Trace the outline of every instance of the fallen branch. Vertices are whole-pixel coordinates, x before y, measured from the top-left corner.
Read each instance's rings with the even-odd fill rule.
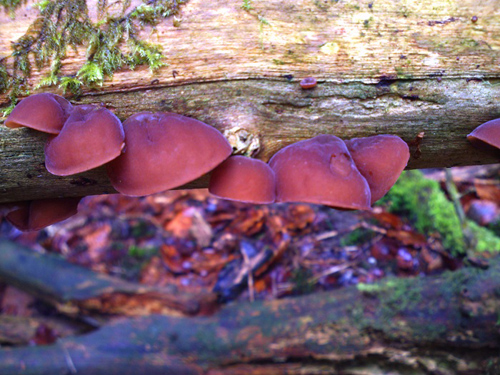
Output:
[[[62,339],[52,346],[0,350],[0,371],[3,375],[18,374],[126,374],[285,374],[311,373],[354,374],[373,373],[412,374],[487,374],[499,370],[500,330],[498,324],[500,305],[500,262],[497,258],[487,270],[467,268],[433,277],[406,279],[389,279],[376,284],[363,284],[334,291],[281,300],[229,305],[210,317],[185,317],[154,316],[126,319],[108,325],[86,336]]]
[[[144,315],[155,313],[174,315],[192,315],[212,310],[215,302],[215,295],[209,294],[199,294],[181,293],[173,286],[158,288],[145,286],[125,281],[121,279],[97,273],[83,267],[69,263],[62,258],[52,254],[40,254],[9,241],[0,238],[0,278],[8,283],[59,306],[64,311],[74,313],[85,311],[93,311],[107,314],[134,315]]]

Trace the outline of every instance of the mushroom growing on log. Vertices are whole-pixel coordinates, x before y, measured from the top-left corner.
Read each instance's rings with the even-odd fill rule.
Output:
[[[230,157],[216,168],[214,170],[211,175],[209,185],[209,192],[214,195],[221,198],[257,204],[266,204],[275,202],[275,178],[273,170],[267,164],[260,160],[238,155]]]
[[[122,154],[107,165],[108,174],[115,189],[121,193],[133,196],[147,195],[175,188],[187,183],[209,172],[227,158],[232,153],[232,148],[228,142],[218,130],[198,120],[172,113],[160,113],[142,112],[132,116],[123,123],[125,134],[125,147]]]
[[[498,149],[500,148],[500,119],[495,119],[482,124],[474,129],[471,133],[467,135],[467,139],[477,148],[485,151],[498,153]]]
[[[45,147],[45,164],[48,171],[53,174],[60,176],[65,176],[80,173],[95,168],[108,162],[119,156],[124,146],[125,137],[121,121],[109,110],[91,105],[75,106],[59,134],[50,138]]]
[[[39,93],[41,94],[32,95],[20,101],[13,110],[5,122],[6,126],[11,128],[28,127],[40,131],[53,134],[58,134],[62,128],[65,121],[68,117],[72,107],[69,101],[62,97],[51,93]]]
[[[12,207],[5,217],[12,225],[22,231],[36,231],[58,222],[62,221],[76,214],[78,206],[81,198],[55,198],[53,199],[45,199],[21,202]]]
[[[383,197],[395,183],[406,166],[410,157],[409,148],[407,144],[398,136],[384,134],[369,137],[346,140],[345,142],[358,169],[368,182],[371,192],[371,204]]]
[[[331,135],[320,135],[311,139],[295,143],[284,148],[274,155],[269,162],[276,175],[276,202],[303,202],[321,204],[344,209],[369,209],[371,200],[370,188],[366,180],[359,172],[344,142],[338,137]]]

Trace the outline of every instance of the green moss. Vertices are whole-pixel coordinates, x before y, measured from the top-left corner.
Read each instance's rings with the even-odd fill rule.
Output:
[[[500,252],[500,238],[493,232],[487,228],[479,226],[478,224],[472,221],[468,221],[468,226],[473,235],[476,240],[476,251]]]
[[[251,2],[251,0],[243,0],[243,2],[241,8],[246,11],[249,11],[253,9]]]
[[[15,11],[19,6],[25,2],[26,1],[20,0],[0,0],[0,4],[4,9],[5,12],[9,13],[10,17],[13,18],[15,17]]]
[[[312,272],[308,269],[304,268],[298,268],[292,272],[291,279],[290,277],[291,282],[295,284],[294,292],[298,294],[308,294],[314,291],[314,284],[310,281],[313,276]]]
[[[373,296],[380,300],[382,320],[380,321],[389,321],[396,316],[402,311],[407,310],[413,310],[420,302],[422,289],[420,283],[407,279],[393,278],[376,284],[365,284],[361,283],[357,285],[357,289],[362,293]]]
[[[460,41],[460,45],[461,45],[468,48],[474,48],[480,46],[480,43],[474,39],[470,38],[465,38]]]
[[[391,212],[405,216],[414,224],[416,229],[422,233],[428,235],[435,234],[440,236],[444,247],[450,250],[453,254],[464,253],[466,249],[460,221],[452,204],[441,189],[438,182],[424,178],[420,171],[406,171],[400,178],[391,190],[380,202]],[[500,250],[500,239],[491,231],[472,222],[467,221],[468,228],[477,240],[476,249],[480,251],[491,251]]]
[[[39,9],[39,16],[29,27],[25,35],[12,43],[12,54],[0,62],[0,92],[8,92],[13,102],[19,93],[28,94],[24,89],[33,69],[32,60],[38,70],[50,66],[50,73],[40,81],[37,87],[58,85],[63,90],[78,93],[83,86],[92,87],[100,85],[107,79],[112,78],[114,72],[124,67],[132,69],[139,65],[148,65],[152,71],[165,65],[160,47],[140,39],[139,33],[143,27],[147,25],[155,27],[162,19],[177,14],[180,6],[188,0],[159,0],[147,1],[127,12],[130,3],[126,0],[119,0],[118,3],[122,3],[122,11],[115,15],[108,12],[109,7],[106,1],[100,1],[98,10],[99,18],[98,22],[94,22],[90,19],[86,0],[43,0],[36,4]],[[86,46],[86,60],[73,76],[61,76],[60,71],[68,49],[76,50],[80,46]],[[7,59],[11,59],[13,68],[11,72],[7,71]],[[5,7],[6,0],[0,0]],[[19,3],[9,0],[9,4]]]
[[[381,285],[379,284],[374,284],[358,283],[356,286],[358,290],[359,291],[363,293],[371,295],[375,295],[376,293],[380,292],[381,288]]]
[[[128,249],[128,255],[134,258],[139,259],[148,259],[152,257],[154,255],[158,253],[158,248],[154,247],[140,247],[133,245]]]
[[[74,94],[75,95],[79,95],[81,92],[81,87],[83,83],[80,79],[74,77],[64,76],[66,77],[61,77],[59,86],[63,91],[65,93],[70,92]]]
[[[395,69],[397,76],[398,79],[411,79],[414,77],[410,74],[405,72],[405,70],[403,67],[397,66]]]
[[[413,223],[418,231],[428,235],[434,233],[438,233],[441,237],[445,248],[461,253],[465,251],[465,247],[460,222],[451,203],[440,189],[438,182],[431,180],[425,179],[420,171],[408,171],[403,174],[391,190],[381,201],[382,204],[387,204],[388,210],[391,212],[403,215],[409,218]]]
[[[5,92],[8,88],[10,84],[10,78],[7,69],[4,64],[0,61],[0,92]]]

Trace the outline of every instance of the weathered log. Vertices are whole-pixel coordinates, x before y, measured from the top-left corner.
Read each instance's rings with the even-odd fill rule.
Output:
[[[52,346],[0,350],[0,372],[4,375],[17,374],[123,374],[298,374],[309,373],[332,374],[453,374],[457,375],[494,374],[499,372],[500,330],[498,324],[500,305],[500,263],[497,258],[487,270],[467,268],[433,277],[406,279],[389,279],[373,285],[359,285],[338,290],[282,300],[228,305],[212,316],[191,318],[156,316],[126,319],[107,325],[86,336],[62,339]]]
[[[287,144],[323,133],[331,133],[348,138],[385,133],[397,134],[409,143],[421,132],[425,132],[420,157],[415,157],[414,149],[408,168],[417,168],[494,163],[497,157],[475,150],[464,138],[475,126],[499,116],[500,102],[498,37],[500,24],[493,2],[441,1],[406,2],[402,4],[388,0],[353,3],[341,2],[271,0],[251,3],[253,10],[245,11],[240,0],[191,1],[183,6],[176,25],[169,19],[159,25],[150,39],[161,45],[168,64],[153,76],[142,68],[119,71],[99,89],[85,89],[79,103],[103,103],[123,119],[138,111],[171,111],[201,119],[222,131],[240,127],[260,138],[261,150],[257,157],[265,160]],[[10,130],[0,125],[0,202],[60,196],[79,196],[113,192],[103,168],[76,176],[58,177],[50,175],[44,168],[43,147],[46,137],[26,129]],[[32,10],[13,20],[4,17],[0,26],[0,56],[10,54],[10,42],[21,36],[37,14]],[[83,47],[62,61],[64,74],[74,74],[86,59]],[[316,77],[320,83],[314,90],[302,90],[298,84],[299,79],[311,75]],[[29,84],[32,88],[48,72],[33,70]],[[185,187],[207,187],[207,175]],[[8,102],[5,96],[0,96],[0,104]]]
[[[92,329],[84,324],[79,324],[68,319],[60,319],[52,317],[34,317],[14,316],[3,314],[0,317],[0,345],[12,345],[19,346],[28,345],[34,338],[39,327],[46,327],[52,330],[59,337],[72,336],[85,333]]]
[[[62,258],[53,254],[39,254],[10,241],[0,238],[0,279],[25,291],[49,302],[58,305],[63,311],[74,314],[91,311],[107,314],[133,315],[144,315],[152,313],[168,314],[173,316],[199,314],[213,309],[216,298],[214,294],[188,293],[178,291],[176,287],[172,285],[160,288],[145,286],[130,282],[114,277],[98,273],[77,265],[69,263]]]

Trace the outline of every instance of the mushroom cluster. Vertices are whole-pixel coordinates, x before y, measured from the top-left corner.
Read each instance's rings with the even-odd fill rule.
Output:
[[[283,148],[272,157],[269,163],[276,175],[276,202],[292,202],[297,201],[320,204],[343,209],[369,209],[373,203],[387,193],[390,188],[396,181],[406,166],[410,156],[408,145],[399,137],[392,135],[380,135],[363,138],[356,138],[346,141],[332,135],[320,135],[311,139],[298,142]]]
[[[120,193],[133,196],[147,195],[179,187],[211,171],[209,191],[218,197],[252,203],[299,202],[318,203],[342,209],[366,209],[385,194],[395,182],[408,162],[409,152],[407,144],[397,136],[382,135],[345,141],[332,135],[322,135],[287,146],[274,155],[268,163],[243,156],[231,156],[232,148],[226,138],[216,129],[198,120],[172,113],[142,112],[131,116],[123,123],[108,109],[91,105],[74,106],[65,99],[54,94],[42,93],[25,98],[15,108],[4,124],[10,128],[29,127],[50,134],[45,150],[45,162],[47,170],[54,175],[65,176],[83,172],[105,164],[112,185]],[[74,214],[79,200],[65,198],[10,204],[6,218],[21,230],[35,230],[64,219]]]
[[[232,156],[216,168],[212,173],[209,185],[209,192],[221,198],[253,203],[300,202],[321,204],[342,209],[369,209],[373,203],[384,196],[396,181],[407,164],[410,155],[408,145],[399,137],[392,135],[380,135],[363,138],[356,138],[346,141],[332,135],[320,135],[313,138],[292,144],[278,151],[267,164],[262,161],[241,156]]]
[[[133,115],[123,124],[112,112],[104,108],[91,105],[74,106],[64,98],[53,94],[43,93],[27,97],[18,104],[7,119],[5,125],[12,128],[26,127],[51,134],[45,146],[45,166],[50,173],[60,176],[67,176],[83,172],[106,164],[109,177],[113,186],[118,192],[129,195],[146,195],[178,187],[207,173],[230,156],[232,149],[230,144],[222,134],[214,128],[197,120],[172,113],[152,113],[146,112]],[[7,212],[6,219],[21,230],[37,230],[56,222],[63,220],[76,213],[79,199],[60,198],[22,202],[2,206]]]

